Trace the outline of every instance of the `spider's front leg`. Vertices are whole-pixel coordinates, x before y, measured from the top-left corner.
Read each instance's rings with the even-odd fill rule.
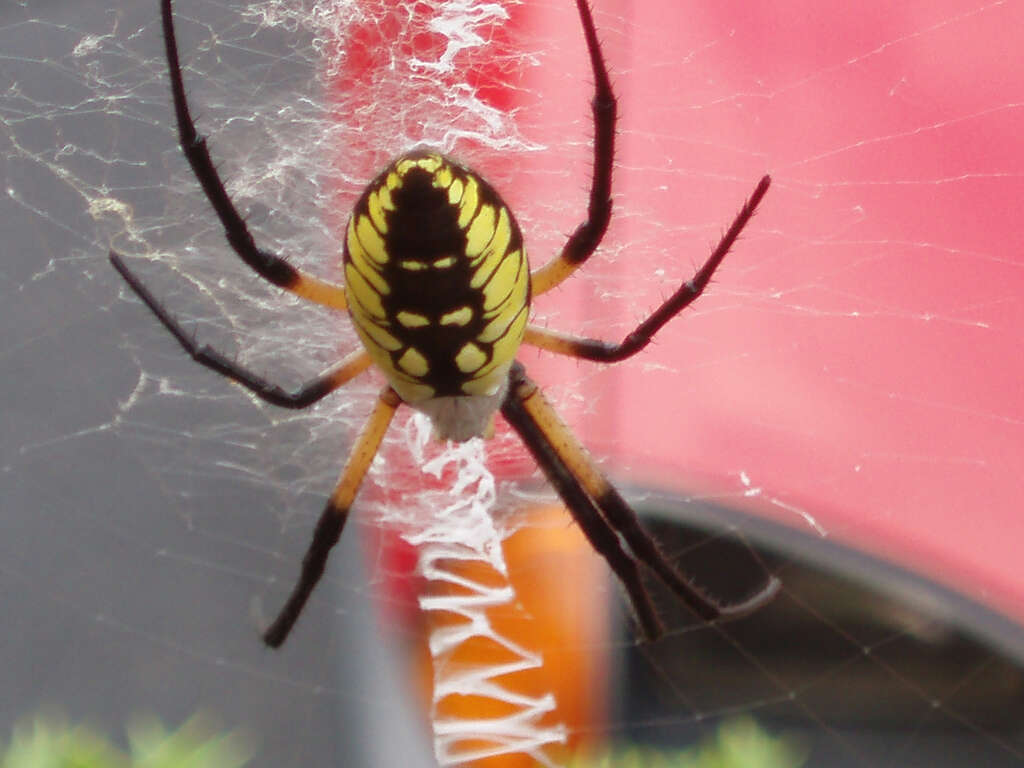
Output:
[[[367,369],[371,363],[369,355],[363,350],[352,353],[323,374],[294,391],[288,391],[242,366],[234,360],[209,346],[198,344],[195,340],[153,294],[136,274],[129,269],[120,254],[110,251],[109,256],[111,264],[135,294],[153,313],[189,356],[198,363],[241,385],[265,401],[275,406],[293,409],[304,409],[314,404]]]
[[[206,140],[197,130],[187,100],[175,33],[171,0],[161,0],[162,25],[168,69],[181,148],[206,196],[221,222],[228,242],[238,256],[264,279],[279,287],[314,302],[343,312],[347,305],[345,290],[342,286],[321,280],[294,267],[281,257],[258,247],[243,218],[239,213],[229,195],[208,151]]]
[[[611,189],[615,150],[615,133],[618,109],[617,102],[596,30],[588,0],[575,0],[583,29],[594,81],[594,94],[591,101],[594,129],[593,164],[586,219],[574,230],[559,255],[531,274],[532,294],[537,296],[556,287],[574,273],[597,249],[607,229],[612,213]]]
[[[614,163],[617,103],[593,20],[588,0],[576,0],[594,78],[594,94],[591,102],[594,128],[593,167],[586,218],[574,231],[559,254],[531,274],[531,286],[534,297],[551,290],[572,275],[597,249],[608,226],[612,209],[612,180]],[[669,320],[700,296],[713,274],[752,217],[771,184],[767,174],[760,181],[709,258],[692,278],[684,283],[639,326],[618,344],[566,335],[531,326],[527,329],[523,342],[561,354],[603,362],[620,361],[640,351]]]
[[[532,325],[526,331],[523,342],[558,354],[606,363],[618,362],[632,356],[645,348],[660,329],[701,295],[717,269],[755,213],[757,208],[770,186],[770,177],[766,175],[761,180],[709,257],[696,273],[684,283],[636,328],[619,343],[613,343],[565,334]]]

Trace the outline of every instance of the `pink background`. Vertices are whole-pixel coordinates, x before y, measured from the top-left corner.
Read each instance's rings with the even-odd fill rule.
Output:
[[[762,209],[704,297],[638,358],[595,375],[588,365],[523,354],[541,382],[571,381],[598,404],[566,414],[615,477],[715,497],[812,532],[806,514],[832,537],[905,564],[1024,620],[1021,511],[1024,410],[1020,333],[1024,325],[1024,231],[1018,213],[1024,190],[1024,3],[945,2],[863,3],[633,2],[597,0],[594,10],[620,99],[617,217],[601,253],[588,266],[599,282],[577,281],[537,302],[536,317],[559,329],[594,333],[593,317],[608,317],[598,329],[604,336],[623,333],[698,265],[763,172],[775,180]],[[508,193],[516,210],[573,195],[583,213],[589,127],[585,87],[591,82],[573,6],[567,3],[530,4],[521,12],[528,34],[552,40],[544,67],[527,73],[529,120],[556,146],[568,144],[554,163],[566,175]],[[575,226],[573,214],[563,206],[562,233]],[[545,258],[546,242],[531,252],[535,265]]]
[[[703,297],[633,361],[606,368],[524,349],[520,356],[616,480],[713,499],[890,558],[1024,621],[1024,573],[1020,513],[1024,404],[1019,334],[1024,325],[1024,230],[1016,215],[1024,190],[1024,3],[1014,2],[782,3],[595,0],[595,17],[620,101],[614,224],[584,273],[535,303],[535,322],[569,332],[620,338],[700,264],[762,174],[771,172],[774,184],[755,218]],[[489,47],[458,60],[485,98],[501,110],[515,109],[515,126],[539,151],[502,151],[461,141],[455,151],[498,186],[521,221],[534,267],[555,253],[585,213],[592,130],[588,106],[592,79],[574,4],[564,0],[509,6],[510,20],[493,26]],[[405,79],[383,84],[365,73],[386,72],[395,29],[375,21],[343,41],[348,72],[337,82],[373,125],[417,134],[417,120],[436,116],[428,101],[418,113]],[[531,468],[520,449],[506,456],[496,447],[493,464],[518,477]],[[400,44],[437,55],[448,40],[427,32]],[[364,157],[368,174],[388,157],[343,151],[344,164]]]

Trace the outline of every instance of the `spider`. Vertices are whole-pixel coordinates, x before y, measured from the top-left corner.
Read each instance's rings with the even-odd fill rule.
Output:
[[[594,161],[587,214],[558,255],[531,273],[517,221],[496,190],[479,175],[438,152],[420,148],[399,156],[364,188],[347,225],[343,252],[344,284],[333,284],[306,274],[281,257],[259,248],[230,198],[190,114],[176,42],[171,0],[161,0],[163,35],[181,148],[237,255],[262,278],[305,299],[349,315],[363,346],[296,391],[286,391],[208,346],[199,345],[113,250],[109,259],[131,289],[195,361],[233,381],[275,406],[301,410],[311,406],[375,364],[387,381],[316,526],[295,587],[262,639],[273,648],[284,643],[324,570],[330,550],[337,543],[361,483],[398,406],[405,404],[430,416],[437,438],[459,441],[490,436],[497,411],[519,435],[593,547],[607,562],[624,586],[643,635],[652,641],[665,631],[640,576],[640,563],[654,572],[681,600],[706,621],[743,616],[767,603],[780,588],[774,576],[752,597],[731,605],[720,604],[668,562],[626,501],[604,476],[515,357],[522,343],[556,353],[603,363],[619,362],[639,352],[668,321],[699,296],[753,214],[771,184],[764,176],[705,263],[619,344],[558,333],[528,323],[531,297],[548,292],[572,275],[598,247],[610,220],[616,101],[587,0],[576,0],[593,74]]]

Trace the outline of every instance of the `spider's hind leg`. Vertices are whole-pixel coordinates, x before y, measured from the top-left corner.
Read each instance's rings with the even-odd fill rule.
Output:
[[[638,622],[646,638],[650,640],[658,639],[664,632],[664,628],[642,583],[636,561],[622,546],[614,530],[603,516],[594,499],[587,492],[579,476],[567,465],[561,454],[566,441],[576,442],[565,426],[559,422],[562,429],[557,435],[552,435],[551,424],[539,421],[533,412],[532,403],[544,399],[534,383],[526,378],[521,365],[515,362],[512,370],[510,391],[502,407],[502,414],[519,435],[597,553],[604,557],[626,590]]]
[[[397,394],[389,387],[385,387],[379,397],[375,408],[359,436],[335,489],[329,498],[314,531],[314,535],[303,561],[300,576],[289,597],[276,618],[263,634],[263,640],[270,647],[277,648],[284,642],[302,611],[313,590],[321,578],[330,552],[339,539],[354,499],[395,413],[401,401]]]
[[[637,576],[636,559],[645,564],[681,599],[697,614],[707,621],[741,617],[771,601],[781,586],[774,576],[751,598],[736,604],[722,605],[668,562],[653,539],[642,527],[634,512],[601,472],[534,383],[528,378],[518,362],[512,369],[510,391],[502,410],[504,416],[520,435],[597,551],[604,556],[625,586],[648,639],[661,635],[661,625],[653,611],[648,594]],[[617,534],[621,535],[632,552],[633,558],[620,547]],[[628,567],[620,562],[624,557]]]
[[[662,581],[696,613],[707,621],[739,618],[759,609],[773,599],[781,587],[781,583],[775,576],[770,576],[764,586],[745,600],[736,603],[722,604],[718,602],[668,562],[655,541],[640,524],[635,513],[614,487],[601,476],[606,488],[596,503],[612,525],[625,539],[632,550],[641,561],[657,574]]]

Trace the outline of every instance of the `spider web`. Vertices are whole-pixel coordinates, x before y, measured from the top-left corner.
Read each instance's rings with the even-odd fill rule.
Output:
[[[315,518],[381,382],[366,376],[307,412],[280,413],[194,366],[121,286],[104,258],[116,246],[196,336],[287,387],[312,377],[357,343],[346,321],[282,295],[254,278],[231,252],[176,147],[156,8],[151,2],[0,5],[0,99],[4,316],[0,584],[7,616],[0,705],[3,726],[45,708],[116,725],[140,708],[172,718],[205,706],[259,733],[262,765],[329,759],[342,747],[346,765],[462,764],[501,718],[519,729],[504,745],[538,763],[560,764],[559,743],[692,744],[734,716],[750,716],[799,740],[815,765],[1023,765],[1019,629],[987,609],[1024,617],[1017,503],[1021,497],[1022,240],[1014,203],[1022,197],[1024,79],[1016,62],[1024,13],[1020,2],[879,3],[849,11],[815,5],[597,2],[596,19],[622,103],[614,220],[602,250],[570,284],[538,302],[537,320],[557,329],[614,339],[627,331],[701,259],[765,169],[775,178],[764,208],[705,296],[634,362],[608,369],[524,353],[524,360],[607,470],[657,521],[691,520],[689,533],[658,523],[659,540],[704,578],[726,545],[754,582],[768,570],[782,577],[786,592],[764,622],[701,628],[660,595],[671,639],[643,647],[632,629],[580,635],[541,653],[488,628],[511,656],[491,672],[446,655],[444,616],[464,612],[467,594],[504,602],[513,624],[537,619],[525,596],[501,586],[510,536],[572,526],[523,513],[553,498],[509,437],[447,450],[426,440],[423,421],[400,415],[365,485],[328,575],[282,653],[264,653],[255,634],[290,585]],[[361,185],[395,153],[421,143],[442,147],[489,177],[518,214],[535,265],[557,250],[584,213],[590,159],[589,70],[571,2],[178,2],[176,18],[190,102],[233,196],[262,244],[323,278],[338,279],[339,232]],[[545,687],[512,695],[510,668],[586,652],[600,661],[607,705],[570,717]],[[504,709],[490,723],[450,717],[438,692],[519,697],[525,721]],[[957,590],[956,594],[843,548],[845,544],[895,561]],[[623,603],[613,583],[588,584],[580,603]],[[525,568],[550,586],[566,577],[542,570],[536,553]],[[472,581],[456,565],[474,558],[492,570]],[[800,641],[802,666],[785,653]]]

